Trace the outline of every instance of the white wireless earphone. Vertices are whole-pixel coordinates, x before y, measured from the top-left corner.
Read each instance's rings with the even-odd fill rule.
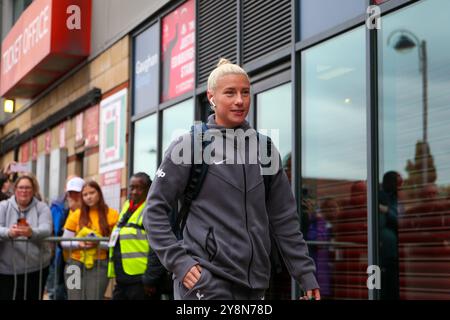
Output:
[[[213,100],[213,98],[211,98],[210,101],[212,110],[215,110],[216,106]]]

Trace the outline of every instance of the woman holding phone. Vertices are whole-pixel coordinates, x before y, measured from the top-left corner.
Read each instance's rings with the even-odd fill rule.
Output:
[[[108,283],[107,272],[108,254],[107,256],[108,242],[88,241],[62,241],[62,248],[71,250],[70,261],[67,263],[65,275],[67,285],[71,280],[71,276],[79,269],[81,276],[80,282],[81,286],[68,286],[68,296],[69,300],[102,300]],[[117,222],[119,214],[116,210],[109,208],[106,204],[100,187],[96,181],[89,181],[84,186],[81,192],[82,196],[82,208],[70,213],[65,223],[63,238],[109,237],[112,229]]]
[[[0,203],[0,300],[37,300],[42,298],[51,258],[51,251],[49,245],[41,240],[51,235],[52,231],[52,221],[49,207],[34,196],[38,188],[35,181],[31,175],[22,175],[16,181],[14,187],[14,196],[7,200]]]

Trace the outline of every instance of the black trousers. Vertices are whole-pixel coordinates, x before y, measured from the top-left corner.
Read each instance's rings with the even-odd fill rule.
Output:
[[[161,296],[160,292],[156,291],[155,295],[150,296],[145,293],[144,286],[142,283],[124,284],[116,283],[113,291],[113,295],[112,299],[115,300],[160,300]]]
[[[37,300],[42,299],[49,271],[49,267],[45,267],[40,274],[39,271],[30,273],[27,274],[26,285],[26,298],[25,295],[25,274],[18,274],[15,282],[15,275],[8,275],[0,274],[0,300],[18,300],[20,301],[25,299],[28,300]],[[15,298],[14,295],[14,288],[16,287]],[[39,284],[41,283],[41,291],[39,289]],[[40,275],[41,275],[41,282],[40,281]]]

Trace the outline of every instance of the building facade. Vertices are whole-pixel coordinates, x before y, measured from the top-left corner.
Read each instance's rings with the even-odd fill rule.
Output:
[[[252,81],[252,106],[248,120],[255,128],[272,136],[279,149],[298,204],[302,228],[317,267],[323,297],[333,299],[450,299],[450,179],[448,167],[450,138],[445,129],[450,118],[446,83],[449,79],[447,46],[449,3],[445,0],[339,0],[240,0],[134,1],[132,8],[119,0],[80,1],[80,5],[90,5],[89,52],[68,69],[60,68],[58,75],[29,97],[19,97],[26,87],[28,74],[16,81],[3,97],[16,99],[16,112],[3,117],[0,130],[0,167],[13,160],[28,164],[40,179],[47,199],[61,192],[63,182],[69,173],[100,181],[111,206],[120,206],[126,195],[127,178],[133,173],[144,170],[153,177],[170,141],[190,128],[194,120],[205,120],[211,112],[206,97],[206,78],[222,56],[241,65],[248,71]],[[45,0],[26,1],[2,0],[2,17],[14,17],[2,20],[3,44],[30,8]],[[284,265],[282,271],[273,275],[268,298],[289,299],[299,294]],[[10,14],[15,6],[26,8],[22,15]],[[34,69],[33,79],[41,79]]]

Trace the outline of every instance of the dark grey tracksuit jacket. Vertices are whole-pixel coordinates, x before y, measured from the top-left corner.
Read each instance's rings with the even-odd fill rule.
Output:
[[[248,144],[238,145],[234,148],[235,164],[211,163],[199,195],[192,203],[183,236],[183,241],[178,241],[172,232],[168,215],[186,188],[191,168],[191,164],[175,164],[171,156],[174,149],[179,148],[183,141],[190,141],[190,135],[186,134],[172,143],[167,152],[150,189],[144,214],[144,226],[147,231],[150,244],[165,267],[174,273],[176,286],[182,286],[183,277],[194,265],[199,264],[207,271],[210,284],[215,278],[233,284],[232,288],[248,289],[263,292],[268,288],[271,268],[270,257],[271,243],[269,233],[271,229],[284,261],[290,273],[301,285],[304,290],[319,288],[314,274],[315,270],[314,262],[308,255],[308,250],[300,230],[296,203],[287,177],[281,166],[271,180],[271,190],[266,204],[265,187],[259,164],[236,164],[236,159],[243,157],[244,147],[248,152]],[[214,116],[210,116],[208,123],[210,129],[224,129],[216,125]],[[202,283],[203,273],[197,285],[203,289],[202,293],[208,290],[208,283]],[[246,122],[239,128],[253,131]],[[228,134],[223,134],[222,139],[236,140]],[[216,152],[215,156],[219,159],[224,159]],[[218,298],[222,296],[211,295]]]

